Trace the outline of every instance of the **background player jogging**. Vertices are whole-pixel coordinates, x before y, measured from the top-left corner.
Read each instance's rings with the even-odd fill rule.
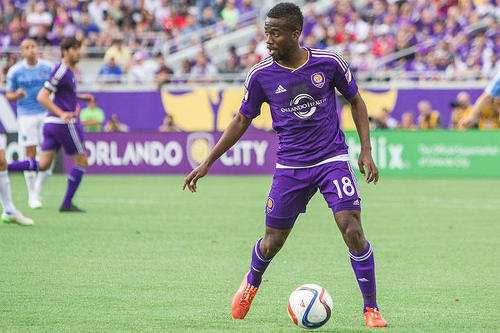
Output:
[[[72,199],[80,183],[87,166],[87,156],[83,144],[83,132],[82,127],[78,120],[79,109],[77,103],[78,99],[89,102],[94,97],[89,94],[76,94],[76,79],[73,71],[80,58],[80,42],[71,36],[62,40],[60,47],[63,61],[56,65],[50,76],[38,94],[37,99],[49,112],[46,117],[43,132],[42,151],[39,162],[33,159],[9,164],[9,171],[42,170],[48,170],[56,156],[57,152],[62,146],[67,154],[71,156],[75,164],[68,177],[68,185],[64,199],[60,207],[59,212],[84,212],[72,203]],[[49,96],[54,93],[53,101]]]
[[[25,148],[25,158],[36,159],[37,147],[42,143],[42,130],[47,110],[37,101],[37,96],[40,90],[48,79],[53,68],[53,64],[45,60],[38,58],[38,50],[34,40],[30,39],[24,39],[20,46],[21,55],[24,59],[9,69],[7,76],[6,96],[9,101],[17,101],[17,111],[19,128],[18,133],[20,146]],[[24,173],[29,195],[28,203],[30,207],[34,209],[42,207],[41,194],[43,184],[51,174],[51,167],[46,171],[40,171],[37,176],[37,171],[25,171]]]
[[[213,163],[237,142],[260,112],[262,103],[267,102],[270,106],[274,130],[278,133],[279,144],[276,167],[272,185],[266,206],[266,229],[264,237],[258,240],[253,248],[250,270],[245,276],[232,301],[232,316],[236,319],[244,319],[261,283],[263,274],[277,252],[281,249],[299,214],[305,212],[307,203],[319,189],[333,212],[335,220],[347,245],[353,269],[364,299],[363,313],[367,327],[385,327],[387,323],[380,314],[376,300],[375,266],[372,247],[365,239],[360,220],[360,200],[355,177],[349,163],[348,150],[336,110],[335,88],[350,102],[354,121],[361,141],[361,149],[358,164],[367,182],[377,183],[379,175],[371,155],[367,109],[347,64],[338,54],[329,51],[305,48],[298,45],[303,23],[303,17],[299,7],[290,3],[280,3],[269,11],[265,23],[266,41],[270,56],[250,69],[245,82],[245,95],[239,111],[205,161],[188,175],[184,181],[183,190],[186,186],[195,193],[197,180],[206,175]]]

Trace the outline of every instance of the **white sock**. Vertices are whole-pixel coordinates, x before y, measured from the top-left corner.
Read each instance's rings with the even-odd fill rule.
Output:
[[[36,194],[37,194],[40,198],[43,185],[48,178],[53,174],[54,163],[52,163],[50,168],[48,170],[44,171],[39,171],[36,180],[34,189]]]
[[[13,213],[16,209],[12,201],[10,182],[7,171],[1,171],[0,174],[0,200],[2,204],[4,212],[5,213]]]
[[[28,190],[29,196],[30,196],[34,193],[37,174],[36,171],[24,171],[24,174]]]

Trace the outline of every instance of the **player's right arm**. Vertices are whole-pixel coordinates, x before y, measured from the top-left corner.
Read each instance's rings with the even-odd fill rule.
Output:
[[[253,118],[257,117],[260,113],[262,103],[265,101],[265,94],[255,76],[251,75],[252,71],[251,69],[245,83],[245,94],[239,111],[226,129],[221,137],[204,162],[190,173],[185,180],[182,189],[184,190],[187,186],[192,193],[196,192],[196,183],[198,179],[206,175],[213,163],[236,143],[246,131],[250,125]]]
[[[26,93],[23,89],[19,88],[17,84],[16,71],[17,66],[14,66],[8,71],[6,79],[6,97],[8,101],[12,102],[22,98],[26,97]]]
[[[48,89],[44,87],[39,92],[37,96],[37,101],[45,108],[49,111],[58,116],[67,123],[71,121],[71,120],[74,116],[74,112],[70,112],[64,111],[55,104],[53,102],[50,98],[50,93],[51,93]]]
[[[182,189],[184,190],[186,185],[192,193],[196,192],[196,183],[198,179],[206,175],[213,163],[236,143],[246,131],[253,120],[246,117],[239,112],[233,119],[221,137],[204,162],[190,173],[185,180]]]
[[[63,83],[63,79],[67,70],[67,66],[63,63],[61,63],[54,68],[47,81],[45,81],[43,88],[39,92],[37,96],[37,101],[46,109],[50,112],[60,117],[65,123],[69,123],[75,116],[75,112],[79,111],[78,106],[77,107],[78,110],[72,111],[67,110],[63,110],[56,105],[50,98],[50,93],[56,93],[59,88]]]

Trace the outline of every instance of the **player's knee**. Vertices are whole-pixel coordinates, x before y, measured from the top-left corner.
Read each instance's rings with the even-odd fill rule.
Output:
[[[36,158],[36,146],[32,147],[28,147],[27,146],[26,151],[25,153],[27,158]]]
[[[345,226],[343,232],[343,237],[348,247],[353,250],[357,252],[362,252],[366,244],[366,242],[359,217],[360,216],[352,214],[347,216],[346,217],[342,224]]]
[[[43,160],[40,160],[39,163],[39,170],[41,171],[45,171],[49,169],[51,165],[52,164],[48,162]]]

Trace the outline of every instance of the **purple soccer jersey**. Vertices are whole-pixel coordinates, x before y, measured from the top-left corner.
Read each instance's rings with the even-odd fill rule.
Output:
[[[348,153],[344,135],[340,128],[339,119],[336,109],[336,101],[335,88],[347,99],[354,97],[358,91],[357,84],[352,76],[347,64],[340,56],[330,51],[312,49],[308,49],[308,59],[306,63],[297,69],[286,68],[278,64],[270,56],[249,70],[245,84],[245,95],[239,112],[246,117],[252,119],[259,115],[262,103],[266,102],[270,105],[273,127],[278,134],[279,144],[277,155],[277,164],[292,167],[302,167],[314,165],[333,157]]]
[[[57,64],[50,76],[48,81],[45,82],[44,87],[53,93],[54,93],[53,103],[66,112],[74,112],[77,105],[76,82],[75,76],[72,70],[65,64],[62,62]],[[49,112],[48,117],[59,117],[56,115]]]
[[[279,141],[276,170],[266,207],[266,225],[279,229],[288,229],[292,227],[298,215],[305,212],[307,204],[319,188],[329,207],[336,213],[342,210],[360,210],[360,200],[355,177],[349,164],[348,150],[344,134],[340,128],[339,118],[337,114],[335,88],[348,100],[358,93],[358,88],[346,62],[337,54],[329,51],[313,49],[308,49],[308,58],[305,64],[296,69],[287,68],[278,64],[270,57],[253,67],[248,74],[245,84],[245,96],[239,112],[246,117],[252,119],[259,115],[262,103],[266,102],[270,105],[273,127],[278,135]]]
[[[83,140],[83,132],[81,124],[77,120],[73,120],[66,124],[59,116],[49,112],[45,121],[43,132],[43,137],[42,150],[59,150],[62,145],[67,155],[82,154],[84,151]],[[50,76],[49,80],[45,82],[44,87],[54,93],[53,103],[66,112],[75,112],[77,105],[76,82],[74,73],[62,61],[54,69]]]

